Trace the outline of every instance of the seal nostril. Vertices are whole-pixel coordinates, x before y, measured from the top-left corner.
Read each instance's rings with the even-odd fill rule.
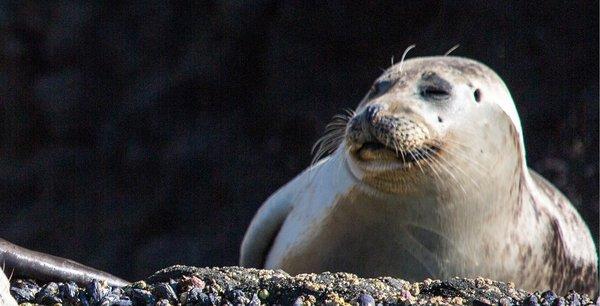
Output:
[[[476,89],[473,94],[476,102],[479,103],[481,100],[481,91],[478,89]]]
[[[372,122],[375,117],[376,117],[377,113],[381,110],[382,106],[378,105],[370,105],[365,109],[366,118],[368,122]]]

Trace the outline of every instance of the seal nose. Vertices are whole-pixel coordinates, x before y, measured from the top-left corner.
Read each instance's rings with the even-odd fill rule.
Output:
[[[382,105],[378,104],[374,104],[367,106],[365,110],[364,109],[365,119],[367,123],[371,124],[376,120],[377,116],[381,111],[384,107]]]
[[[372,132],[377,123],[382,117],[382,112],[385,107],[381,105],[377,104],[373,104],[368,106],[361,112],[350,121],[349,127],[347,131],[347,136],[350,141],[357,144],[363,144],[363,143],[376,140]]]

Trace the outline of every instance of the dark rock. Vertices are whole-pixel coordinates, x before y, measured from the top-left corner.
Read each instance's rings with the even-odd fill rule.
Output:
[[[79,291],[78,296],[79,302],[80,302],[82,306],[88,306],[90,305],[88,297],[86,292],[84,291]]]
[[[35,297],[35,301],[40,304],[49,304],[62,303],[62,300],[57,296],[58,292],[58,284],[53,282],[51,282],[42,287],[42,289],[37,293]]]
[[[556,299],[555,300],[553,304],[553,306],[565,306],[567,305],[567,301],[562,297],[560,297]]]
[[[489,300],[483,299],[478,299],[473,301],[473,306],[488,306],[492,305]]]
[[[49,283],[40,287],[33,281],[14,280],[11,285],[11,292],[20,303],[56,304],[62,302],[64,306],[121,306],[148,305],[165,306],[169,305],[196,306],[239,305],[303,305],[307,304],[320,305],[328,303],[341,304],[349,303],[361,306],[422,304],[462,304],[479,306],[488,305],[512,306],[541,305],[549,306],[560,305],[589,305],[594,304],[587,295],[581,295],[573,291],[562,297],[551,291],[531,293],[516,289],[512,285],[480,278],[474,279],[466,279],[454,278],[446,281],[428,280],[421,283],[410,283],[400,279],[384,278],[363,279],[347,273],[332,273],[310,274],[293,277],[281,271],[246,269],[238,267],[212,268],[199,268],[175,266],[157,272],[146,280],[121,288],[112,288],[101,282],[90,282],[79,287],[74,283]],[[179,291],[173,288],[189,288],[189,291]]]
[[[111,293],[107,293],[100,301],[99,304],[101,306],[111,306],[118,302],[120,299],[121,298],[117,295]]]
[[[30,288],[25,288],[11,287],[10,292],[11,294],[15,299],[18,303],[22,303],[32,301],[35,299],[35,294],[36,296],[37,291],[34,291]]]
[[[234,290],[229,290],[226,294],[226,298],[234,304],[245,304],[249,302],[249,300],[246,296],[246,295],[242,290],[236,289]]]
[[[94,305],[100,303],[101,300],[105,297],[109,290],[106,285],[106,284],[100,282],[96,280],[93,280],[86,285],[87,294],[89,298],[90,303]]]
[[[212,299],[210,294],[203,293],[200,289],[195,287],[191,289],[188,293],[186,304],[198,304],[204,306],[212,305],[216,305],[216,300],[212,294]]]
[[[155,305],[156,306],[172,306],[172,305],[168,299],[162,299],[158,301]]]
[[[498,304],[500,306],[509,306],[513,305],[512,299],[505,297],[499,299]]]
[[[78,294],[78,285],[73,282],[68,282],[66,283],[60,283],[59,286],[59,294],[63,301],[68,302],[74,302],[77,300]]]
[[[149,304],[153,304],[156,302],[156,298],[149,291],[142,289],[136,288],[132,288],[130,297],[133,302],[145,305]]]
[[[166,283],[160,283],[156,285],[155,285],[153,293],[155,294],[155,296],[161,299],[166,299],[172,302],[178,302],[178,298],[172,286]]]
[[[525,306],[537,306],[539,305],[539,301],[536,295],[534,294],[532,294],[523,300],[522,305]]]

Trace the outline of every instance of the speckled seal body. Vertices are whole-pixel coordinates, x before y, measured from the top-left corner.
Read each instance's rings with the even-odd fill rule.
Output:
[[[391,67],[381,76],[340,130],[333,153],[312,166],[280,189],[265,202],[254,218],[242,243],[240,264],[244,266],[282,269],[292,274],[327,271],[351,272],[363,277],[392,276],[414,281],[427,278],[472,277],[481,276],[514,283],[519,287],[531,290],[552,289],[561,292],[571,289],[594,293],[597,287],[597,256],[590,232],[568,199],[546,180],[527,167],[520,119],[508,90],[497,74],[481,63],[460,57],[444,56],[411,59]]]

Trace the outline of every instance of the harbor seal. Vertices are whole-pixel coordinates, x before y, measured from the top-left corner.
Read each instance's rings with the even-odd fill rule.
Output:
[[[519,287],[530,290],[552,289],[564,293],[569,289],[592,293],[597,287],[597,255],[589,230],[567,198],[551,184],[527,166],[521,123],[509,91],[500,77],[490,68],[474,60],[452,56],[436,56],[410,59],[390,67],[376,81],[355,111],[334,121],[319,145],[319,154],[331,152],[277,191],[262,205],[249,226],[242,243],[240,262],[241,266],[282,269],[292,274],[309,272],[338,271],[355,273],[362,277],[393,276],[411,280],[421,280],[426,278],[475,277],[481,276],[514,283]]]

